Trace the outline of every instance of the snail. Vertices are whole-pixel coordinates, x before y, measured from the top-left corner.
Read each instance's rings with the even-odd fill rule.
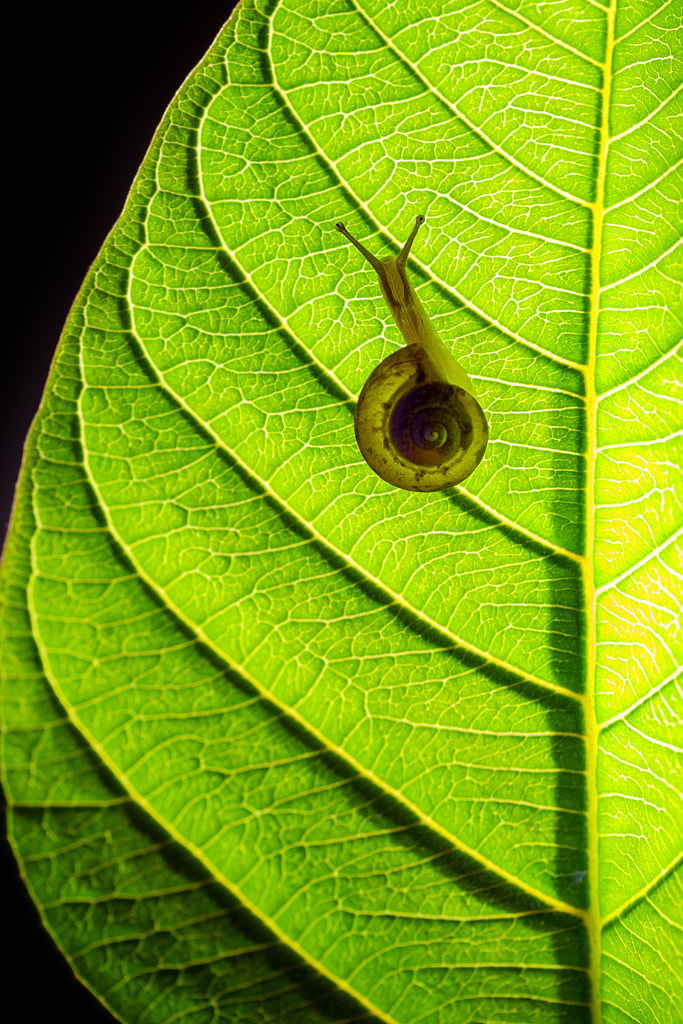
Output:
[[[419,215],[408,239],[398,255],[378,259],[351,235],[341,222],[335,227],[357,248],[378,274],[384,297],[407,344],[383,360],[371,373],[360,394],[355,413],[355,434],[360,452],[377,475],[390,484],[407,490],[428,492],[448,488],[461,482],[473,472],[483,457],[488,439],[488,426],[484,413],[475,398],[472,382],[438,336],[407,275],[406,262],[415,237],[425,218]]]

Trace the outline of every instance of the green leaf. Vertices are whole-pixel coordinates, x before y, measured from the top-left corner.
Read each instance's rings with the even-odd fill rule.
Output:
[[[71,313],[28,448],[3,568],[4,770],[13,845],[44,920],[78,975],[122,1021],[443,1024],[675,1024],[683,996],[681,738],[681,347],[681,2],[478,0],[387,5],[377,0],[245,0],[168,110],[125,208]],[[433,495],[394,490],[373,475],[355,447],[354,401],[371,368],[400,343],[374,276],[332,227],[340,219],[378,255],[395,252],[420,211],[427,215],[409,270],[423,303],[471,377],[490,420],[490,450],[466,485]]]

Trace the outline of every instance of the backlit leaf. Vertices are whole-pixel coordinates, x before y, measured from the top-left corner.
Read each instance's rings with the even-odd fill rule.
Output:
[[[29,444],[3,570],[4,766],[13,844],[48,927],[83,981],[124,1021],[416,1024],[675,1024],[683,996],[681,861],[681,321],[681,2],[462,0],[387,5],[377,0],[245,0],[167,112],[121,218],[101,252],[70,317]],[[355,447],[354,402],[372,367],[400,343],[375,277],[333,227],[340,219],[379,256],[398,251],[417,213],[427,214],[409,269],[422,301],[475,383],[492,431],[487,456],[464,486],[432,495],[395,490],[374,476]]]

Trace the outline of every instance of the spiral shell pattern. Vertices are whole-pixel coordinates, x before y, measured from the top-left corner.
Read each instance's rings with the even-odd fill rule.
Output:
[[[472,424],[457,396],[458,389],[444,382],[430,382],[412,388],[396,402],[390,420],[390,432],[393,445],[403,458],[417,466],[438,466],[452,459],[459,448],[468,446],[471,440]]]
[[[471,474],[483,457],[488,439],[488,427],[483,411],[474,397],[462,388],[434,378],[421,346],[409,345],[390,355],[370,375],[360,395],[355,418],[356,437],[363,457],[379,476],[392,485],[413,491],[434,491],[454,486]]]

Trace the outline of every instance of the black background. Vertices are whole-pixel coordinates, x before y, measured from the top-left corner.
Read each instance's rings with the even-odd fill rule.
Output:
[[[40,402],[53,354],[70,307],[91,264],[124,205],[129,188],[165,110],[187,75],[204,55],[235,5],[231,0],[195,0],[182,3],[171,0],[81,4],[38,4],[25,2],[14,6],[11,24],[5,19],[5,66],[9,66],[4,93],[4,128],[6,183],[3,223],[4,263],[1,400],[0,537],[4,538],[22,455],[23,442]],[[4,1004],[24,1024],[48,1022],[65,1015],[71,1024],[110,1024],[114,1019],[74,977],[44,929],[21,881],[5,836],[1,848],[3,934],[6,938]]]

